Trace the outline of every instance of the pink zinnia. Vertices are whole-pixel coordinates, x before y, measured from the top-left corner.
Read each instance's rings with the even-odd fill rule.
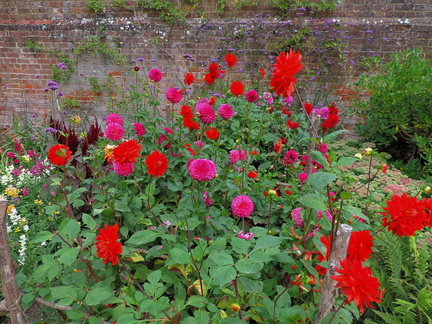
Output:
[[[219,106],[218,112],[219,114],[222,118],[227,120],[233,117],[234,113],[234,112],[231,106],[227,104],[223,104]]]
[[[197,141],[194,143],[197,148],[199,149],[203,147],[204,145],[205,144],[201,141]]]
[[[177,89],[173,88],[169,88],[166,92],[166,96],[167,100],[174,104],[179,102],[181,101],[183,97],[182,95]]]
[[[320,143],[322,144],[318,144],[317,149],[317,150],[323,154],[328,152],[328,147],[326,143]]]
[[[189,173],[192,178],[198,181],[207,181],[211,180],[216,176],[217,172],[216,166],[214,162],[210,160],[206,159],[196,159],[198,160],[194,160],[189,163],[188,168]]]
[[[295,151],[294,150],[290,150],[285,153],[284,160],[284,164],[291,164],[291,165],[297,162],[298,158],[299,158],[299,154]]]
[[[253,90],[249,90],[246,94],[245,97],[246,101],[250,102],[248,103],[252,103],[254,102],[258,99],[258,95],[257,91]]]
[[[134,123],[133,125],[134,127],[136,137],[137,136],[141,136],[145,135],[146,131],[145,126],[144,128],[143,124],[139,123]]]
[[[153,81],[157,83],[158,82],[162,79],[162,74],[160,70],[156,69],[151,69],[148,73],[148,77]]]
[[[207,103],[201,102],[196,105],[196,107],[197,115],[202,122],[208,124],[212,123],[215,119],[216,115],[211,105]]]
[[[115,161],[113,165],[114,169],[114,172],[119,175],[125,177],[131,174],[134,170],[134,163],[127,162],[125,163],[115,163]]]
[[[118,141],[123,138],[124,132],[122,125],[113,122],[113,123],[108,124],[105,130],[105,134],[108,139],[114,141]]]
[[[122,126],[123,126],[124,122],[121,116],[115,113],[110,113],[110,114],[106,116],[105,121],[107,125],[111,124],[112,123],[116,123],[121,125]]]
[[[300,207],[293,209],[291,212],[291,217],[293,221],[295,226],[298,227],[304,227],[304,223],[301,217],[301,207]]]
[[[252,213],[254,208],[254,204],[251,198],[245,195],[240,195],[236,197],[235,197],[232,202],[231,207],[234,214],[235,215],[242,218],[247,217]]]

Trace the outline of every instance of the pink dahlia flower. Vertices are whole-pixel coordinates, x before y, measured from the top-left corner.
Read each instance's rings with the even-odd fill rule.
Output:
[[[217,172],[216,166],[214,162],[210,160],[206,159],[198,159],[191,161],[189,165],[188,164],[188,169],[190,176],[194,179],[198,181],[207,181],[211,180],[216,176]]]
[[[156,69],[151,69],[148,73],[148,77],[153,81],[157,83],[158,82],[162,79],[162,74],[160,70]]]
[[[247,156],[245,150],[231,150],[230,153],[230,163],[233,164],[237,163],[239,160],[246,161]]]
[[[300,207],[293,209],[291,212],[291,217],[293,221],[295,226],[298,227],[304,227],[304,223],[301,217],[301,207]]]
[[[145,135],[146,131],[146,130],[143,124],[139,123],[135,123],[133,124],[134,128],[136,137],[137,136],[141,136]]]
[[[255,102],[258,98],[258,94],[256,90],[250,90],[246,93],[245,97],[246,101],[249,101],[247,102],[251,103]]]
[[[113,123],[108,124],[105,130],[105,134],[108,139],[114,141],[118,141],[123,138],[124,132],[122,125],[113,122]]]
[[[299,174],[298,178],[301,183],[307,182],[306,181],[308,177],[308,174],[303,172]]]
[[[181,101],[183,97],[182,95],[177,89],[173,88],[169,88],[166,92],[166,96],[167,100],[174,104],[179,102]]]
[[[254,208],[254,204],[252,200],[249,196],[244,195],[240,195],[236,197],[232,200],[231,207],[234,214],[235,215],[242,218],[247,217],[252,213]]]
[[[113,165],[114,169],[114,172],[119,175],[125,177],[131,174],[134,170],[134,163],[129,162],[123,163],[115,163],[115,161]]]
[[[233,117],[234,113],[235,114],[231,106],[227,104],[223,104],[218,108],[218,112],[219,114],[222,118],[227,120]]]
[[[284,160],[284,164],[291,164],[291,165],[297,162],[299,158],[299,154],[295,151],[294,150],[290,150],[285,153]]]
[[[196,105],[196,107],[197,115],[202,122],[208,124],[212,123],[215,119],[216,115],[211,105],[207,103],[201,102]]]
[[[124,123],[124,122],[121,116],[115,113],[111,113],[107,115],[105,119],[106,124],[108,125],[112,123],[116,123],[121,125],[122,127]]]

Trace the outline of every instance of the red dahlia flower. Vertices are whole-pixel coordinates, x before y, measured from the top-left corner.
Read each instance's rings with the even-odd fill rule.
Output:
[[[156,150],[154,150],[152,154],[146,156],[145,164],[147,165],[148,169],[148,174],[153,175],[155,178],[163,175],[166,171],[168,167],[168,160],[164,154]]]
[[[428,215],[424,208],[424,203],[416,198],[418,197],[409,197],[407,193],[405,193],[401,196],[397,195],[393,195],[389,201],[387,201],[387,208],[383,208],[386,212],[381,214],[385,216],[382,220],[383,226],[388,226],[388,231],[391,231],[399,236],[413,236],[416,231],[422,229],[427,221]]]
[[[356,231],[351,234],[348,246],[347,253],[347,258],[352,259],[350,260],[358,261],[362,262],[369,258],[373,251],[372,249],[373,245],[373,238],[370,234],[370,231],[366,230]]]
[[[195,78],[193,74],[192,73],[189,73],[185,74],[184,78],[184,82],[186,85],[190,85],[194,82]]]
[[[300,52],[294,51],[291,49],[289,53],[281,53],[276,59],[272,73],[272,78],[270,82],[270,85],[277,94],[286,97],[290,96],[294,90],[294,86],[296,83],[296,79],[292,76],[298,72],[302,69],[302,64],[300,63],[302,56]]]
[[[237,60],[236,56],[235,56],[232,54],[227,54],[225,58],[225,62],[227,63],[228,67],[232,67],[236,64]]]
[[[373,308],[371,302],[376,302],[378,303],[382,301],[383,290],[379,291],[380,285],[378,279],[372,276],[372,270],[368,267],[363,267],[361,262],[348,259],[339,261],[342,269],[335,268],[336,271],[342,275],[332,276],[330,277],[339,283],[335,286],[341,288],[341,293],[347,296],[346,304],[352,301],[360,308],[361,313],[364,313],[364,307],[368,307]]]
[[[121,143],[114,148],[112,153],[112,160],[117,163],[121,164],[128,163],[134,163],[139,156],[140,158],[140,152],[142,145],[138,144],[137,140],[126,140]]]
[[[218,139],[219,133],[215,128],[211,127],[205,132],[205,133],[208,138],[214,140]]]
[[[104,259],[103,263],[111,262],[114,266],[118,261],[118,255],[122,253],[122,249],[123,247],[121,243],[117,242],[118,238],[119,238],[118,233],[118,223],[111,227],[105,224],[105,228],[99,230],[99,233],[96,238],[96,248],[98,256],[99,257]]]
[[[230,92],[236,96],[241,96],[244,92],[244,85],[239,81],[235,81],[231,84],[230,88]]]
[[[53,146],[49,149],[48,154],[49,161],[53,164],[58,166],[62,166],[67,164],[71,158],[72,152],[70,151],[68,146],[62,144],[58,144]]]

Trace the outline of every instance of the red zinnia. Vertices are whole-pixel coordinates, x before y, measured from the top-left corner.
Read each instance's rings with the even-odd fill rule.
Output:
[[[189,73],[185,74],[184,78],[184,82],[186,85],[190,85],[194,82],[195,78],[193,74],[192,73]]]
[[[336,271],[342,275],[332,276],[330,277],[339,283],[335,287],[340,287],[342,293],[348,297],[344,304],[347,304],[352,301],[360,308],[362,314],[364,311],[364,307],[374,308],[371,303],[374,302],[381,303],[383,291],[379,291],[380,285],[378,279],[372,276],[372,270],[368,267],[363,267],[360,261],[356,260],[345,259],[340,261],[341,269],[335,268]]]
[[[230,92],[236,96],[239,96],[243,94],[244,92],[244,85],[239,81],[235,81],[231,84],[230,88]]]
[[[423,228],[428,216],[424,209],[424,205],[422,201],[417,200],[417,197],[409,197],[407,193],[405,193],[401,196],[397,195],[392,196],[391,200],[387,201],[387,208],[383,208],[386,212],[381,214],[385,216],[382,220],[384,226],[388,226],[388,231],[391,231],[399,236],[405,235],[406,236],[413,236],[416,231]]]
[[[140,158],[140,152],[142,145],[138,144],[137,140],[126,140],[121,143],[113,149],[112,156],[112,160],[117,163],[121,164],[128,163],[134,163],[139,156]]]
[[[152,154],[146,156],[145,164],[147,165],[148,169],[148,174],[153,175],[155,178],[163,175],[166,171],[168,167],[168,161],[165,155],[156,150],[154,150]]]
[[[370,234],[370,231],[366,230],[352,232],[349,242],[347,252],[347,257],[352,260],[356,260],[362,262],[369,258],[373,251],[372,249],[373,245],[373,238]]]
[[[299,72],[302,68],[302,64],[300,63],[302,56],[299,52],[294,51],[291,49],[289,53],[281,53],[276,59],[272,73],[273,76],[271,80],[270,85],[277,94],[286,97],[290,96],[293,93],[296,80],[293,75]]]
[[[255,170],[253,171],[249,171],[247,175],[248,177],[253,179],[257,178],[258,174],[259,173]]]
[[[62,144],[58,144],[51,147],[48,152],[48,157],[51,163],[55,165],[60,166],[66,165],[71,158],[72,152],[70,151],[68,146]]]
[[[225,58],[225,62],[227,63],[228,67],[232,67],[236,64],[237,60],[236,56],[235,56],[232,54],[227,54]]]
[[[96,238],[96,248],[98,256],[99,257],[104,259],[103,263],[111,262],[114,266],[118,261],[118,255],[122,253],[122,249],[123,247],[121,243],[117,242],[118,238],[119,238],[118,233],[118,223],[111,227],[106,224],[104,229],[100,229],[97,237]]]
[[[208,138],[214,140],[218,139],[219,133],[215,128],[211,127],[205,132],[205,133]]]

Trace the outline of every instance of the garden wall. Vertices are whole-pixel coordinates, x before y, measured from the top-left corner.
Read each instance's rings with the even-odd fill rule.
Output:
[[[0,4],[0,124],[3,129],[10,127],[14,116],[25,114],[39,120],[53,107],[74,114],[95,114],[95,111],[114,107],[135,79],[133,65],[142,65],[141,76],[152,67],[158,67],[166,76],[160,85],[161,90],[175,86],[181,86],[184,72],[193,72],[200,78],[211,59],[222,61],[226,52],[232,51],[242,63],[236,71],[252,80],[261,68],[271,71],[271,55],[289,47],[303,47],[305,67],[302,73],[303,82],[299,82],[300,88],[309,95],[309,100],[326,104],[328,100],[338,100],[340,106],[344,106],[352,93],[349,85],[362,70],[358,64],[359,58],[366,55],[387,56],[391,53],[413,47],[422,47],[429,56],[432,36],[432,5],[429,0],[342,0],[334,12],[311,12],[304,8],[282,15],[281,11],[271,5],[271,1],[260,1],[260,6],[235,7],[234,2],[221,14],[216,12],[217,0],[204,1],[200,9],[187,2],[181,9],[190,13],[184,22],[169,25],[160,19],[160,12],[137,6],[134,1],[126,1],[127,7],[113,7],[108,0],[105,7],[98,13],[86,7],[86,1],[72,0],[54,1],[2,0]],[[44,91],[58,63],[64,61],[64,53],[68,54],[75,72],[59,85],[64,96],[58,96],[58,92]],[[316,87],[323,80],[334,82],[331,87]],[[73,101],[66,98],[79,100],[79,106]],[[134,63],[130,62],[139,58],[145,59]],[[310,90],[315,83],[315,90]]]

